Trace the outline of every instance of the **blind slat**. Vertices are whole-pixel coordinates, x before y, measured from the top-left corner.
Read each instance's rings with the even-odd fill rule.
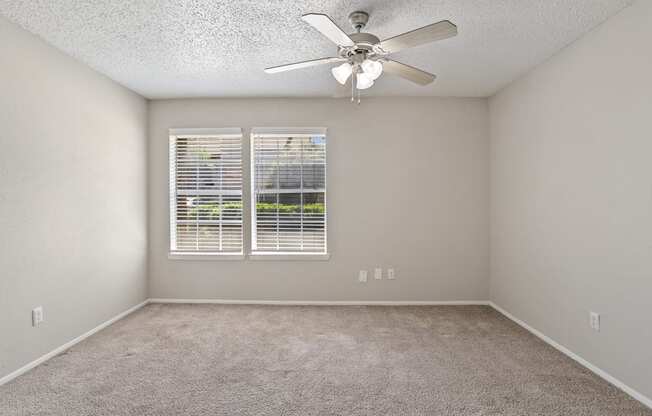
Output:
[[[298,129],[296,133],[265,131],[258,132],[255,128],[252,137],[252,196],[254,200],[252,218],[252,247],[254,252],[278,252],[327,253],[326,241],[327,230],[326,211],[326,138],[324,134],[309,134]]]
[[[242,134],[235,134],[229,129],[223,134],[211,134],[211,130],[197,129],[190,129],[187,135],[170,135],[170,209],[171,251],[191,253],[243,253],[242,193]]]

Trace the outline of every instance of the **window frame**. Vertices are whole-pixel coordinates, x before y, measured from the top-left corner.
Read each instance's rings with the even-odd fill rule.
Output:
[[[168,258],[174,260],[209,260],[213,259],[226,260],[240,260],[245,258],[245,202],[245,181],[244,174],[246,169],[244,157],[244,135],[241,128],[172,128],[168,130],[169,144],[168,164],[169,176],[168,181],[169,185],[168,206],[169,213],[168,252]],[[176,166],[177,160],[176,150],[177,138],[184,137],[192,137],[237,136],[241,139],[240,148],[240,161],[242,172],[240,191],[240,197],[242,206],[241,213],[241,229],[242,243],[240,252],[205,251],[184,251],[176,249],[176,231],[177,219],[176,200],[177,196],[176,175]]]
[[[250,238],[249,253],[248,258],[251,260],[330,260],[330,255],[328,248],[328,171],[328,141],[327,128],[321,127],[253,127],[250,132],[249,137],[250,157],[249,155],[250,173],[250,191],[248,201],[249,201],[250,219],[249,226],[252,228],[248,234]],[[267,137],[289,136],[294,137],[303,137],[322,136],[325,138],[324,161],[324,205],[325,209],[324,222],[324,251],[313,252],[303,251],[256,251],[254,248],[257,236],[255,176],[256,163],[255,162],[255,137]]]

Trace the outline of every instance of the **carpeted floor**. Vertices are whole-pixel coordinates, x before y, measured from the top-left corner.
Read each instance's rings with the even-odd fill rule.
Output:
[[[0,388],[0,415],[139,415],[520,415],[652,415],[648,409],[486,306],[402,307],[332,307],[204,305],[149,305]]]

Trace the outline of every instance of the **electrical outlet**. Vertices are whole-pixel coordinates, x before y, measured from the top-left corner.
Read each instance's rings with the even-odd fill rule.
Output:
[[[41,306],[34,308],[32,311],[32,324],[33,326],[37,326],[41,324],[42,323],[44,319],[42,306]]]
[[[367,271],[365,270],[360,270],[359,273],[359,277],[358,279],[360,283],[366,283],[367,281]]]
[[[374,271],[374,278],[377,280],[381,280],[382,278],[382,268],[375,268]]]
[[[395,274],[395,270],[392,268],[388,268],[387,271],[387,278],[388,280],[392,280],[396,278]]]
[[[600,314],[599,314],[595,312],[590,312],[590,327],[595,331],[599,332],[600,330]]]

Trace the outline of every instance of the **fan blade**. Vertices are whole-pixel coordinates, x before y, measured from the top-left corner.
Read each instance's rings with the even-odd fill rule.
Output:
[[[404,78],[420,85],[426,85],[431,83],[435,80],[436,76],[427,72],[421,70],[399,62],[391,60],[387,60],[383,62],[383,71]]]
[[[346,59],[338,57],[329,57],[327,58],[323,58],[312,60],[294,63],[288,64],[272,67],[266,68],[264,71],[269,74],[277,73],[287,71],[304,68],[320,65],[338,62],[346,61]]]
[[[397,52],[404,49],[452,37],[457,35],[457,27],[449,21],[445,20],[421,28],[398,35],[380,42],[380,46],[385,52],[390,53]]]
[[[349,47],[354,45],[354,43],[347,34],[334,23],[327,15],[323,14],[310,13],[302,16],[302,20],[303,20],[312,26],[333,42],[339,46]]]

